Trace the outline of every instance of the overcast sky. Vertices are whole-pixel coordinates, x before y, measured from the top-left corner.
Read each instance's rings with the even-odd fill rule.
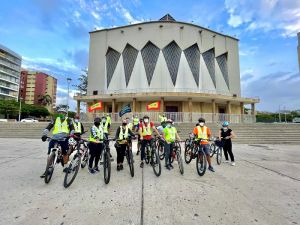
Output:
[[[242,85],[242,96],[247,97],[260,97],[261,103],[257,105],[257,110],[270,111],[276,111],[280,107],[290,109],[300,109],[300,77],[297,56],[297,34],[300,30],[300,1],[294,0],[169,0],[67,0],[11,0],[9,1],[1,1],[0,10],[0,43],[20,54],[23,58],[22,67],[44,71],[58,78],[58,103],[66,103],[66,78],[71,77],[74,83],[83,68],[87,67],[88,60],[89,38],[88,32],[98,29],[135,23],[150,20],[157,20],[169,12],[178,21],[191,22],[239,38],[240,56],[240,65]],[[72,102],[72,109],[76,104]]]

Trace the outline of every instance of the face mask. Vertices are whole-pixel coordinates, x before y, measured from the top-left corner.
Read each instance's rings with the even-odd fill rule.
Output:
[[[202,127],[205,125],[203,124],[205,123],[201,122],[198,124]]]
[[[105,124],[106,122],[106,120],[102,120],[102,123]]]
[[[171,128],[171,124],[167,124],[166,126],[167,128]]]
[[[225,131],[228,130],[228,127],[223,127],[224,132]]]
[[[100,122],[94,122],[95,125],[98,126],[100,125]]]
[[[128,124],[126,123],[122,123],[122,127],[123,125],[124,127]]]
[[[144,119],[144,122],[147,123],[150,121],[148,119]]]
[[[80,121],[77,119],[74,120],[76,124],[77,123]]]

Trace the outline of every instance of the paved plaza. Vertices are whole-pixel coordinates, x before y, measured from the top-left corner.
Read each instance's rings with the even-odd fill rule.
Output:
[[[218,166],[214,157],[213,161],[216,172],[207,171],[203,177],[199,177],[196,171],[195,159],[188,165],[184,163],[184,175],[180,175],[177,163],[172,171],[168,171],[164,167],[160,177],[155,176],[151,167],[146,165],[144,169],[139,168],[139,159],[135,155],[135,177],[131,178],[126,163],[123,171],[117,173],[115,160],[112,164],[112,172],[110,184],[106,185],[103,180],[103,170],[95,175],[90,175],[86,168],[80,170],[73,184],[67,190],[63,186],[64,175],[61,166],[57,166],[51,181],[48,185],[39,177],[45,168],[47,144],[35,139],[0,139],[0,165],[1,169],[0,180],[0,224],[49,224],[54,225],[89,224],[94,225],[101,224],[105,225],[114,224],[163,224],[202,224],[206,225],[215,224],[273,224],[300,224],[300,147],[295,145],[254,145],[234,144],[234,151],[236,159],[236,167],[223,163]],[[116,153],[112,145],[112,154],[116,159]]]

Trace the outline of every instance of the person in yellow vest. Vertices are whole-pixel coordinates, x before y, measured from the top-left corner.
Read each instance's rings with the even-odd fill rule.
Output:
[[[138,131],[139,125],[139,120],[140,120],[138,116],[136,114],[133,119],[133,131],[136,132]]]
[[[74,128],[71,119],[67,117],[67,110],[63,108],[61,108],[57,111],[58,115],[55,120],[51,120],[51,121],[45,129],[44,129],[42,137],[42,141],[45,142],[50,131],[53,127],[52,136],[53,134],[52,138],[49,143],[48,148],[48,154],[49,156],[51,149],[55,146],[53,145],[57,142],[60,144],[62,151],[64,163],[66,165],[69,159],[67,152],[69,148],[68,143],[68,137],[70,133],[74,133]],[[44,178],[45,176],[45,172],[39,177]],[[58,140],[62,140],[60,139],[64,139],[64,141],[55,141]]]
[[[89,150],[90,154],[89,163],[88,169],[90,174],[94,174],[97,172],[99,172],[99,168],[98,165],[102,151],[104,147],[103,142],[104,138],[104,134],[103,129],[101,125],[101,118],[97,117],[94,120],[94,124],[91,128],[90,130],[89,143]],[[94,163],[94,167],[93,165]]]
[[[123,170],[123,165],[126,148],[126,146],[128,142],[128,138],[130,137],[134,137],[134,135],[130,128],[128,127],[127,120],[123,120],[122,125],[123,126],[118,127],[117,132],[116,130],[115,138],[116,142],[115,146],[117,153],[117,171]]]
[[[164,113],[163,115],[159,115],[159,118],[162,126],[165,122],[166,124],[167,118],[165,114]]]
[[[150,147],[153,143],[153,139],[152,134],[154,130],[158,136],[160,136],[159,132],[157,130],[152,121],[150,121],[149,116],[145,115],[143,118],[143,120],[140,124],[139,126],[139,130],[141,145],[141,160],[140,167],[143,168],[144,166],[145,152],[145,148],[147,143],[150,143]]]
[[[111,117],[109,113],[107,113],[106,118],[107,121],[110,127],[111,124]]]
[[[211,164],[210,151],[210,147],[209,142],[208,142],[211,136],[211,132],[209,128],[205,126],[205,119],[203,118],[199,118],[197,126],[194,128],[193,132],[195,136],[195,140],[200,140],[201,138],[200,147],[202,148],[206,155],[207,161],[209,165],[208,169],[213,172],[215,172],[215,171]]]
[[[109,121],[108,121],[106,116],[103,116],[101,119],[101,124],[104,134],[104,138],[107,139],[108,139],[110,125]]]
[[[132,131],[133,127],[133,123],[130,122],[130,118],[127,117],[126,120],[127,125],[130,130]]]
[[[73,123],[74,130],[74,134],[77,136],[81,136],[84,132],[84,128],[81,122],[80,121],[80,116],[77,114],[76,113],[74,120],[72,121]]]
[[[164,145],[165,155],[165,166],[167,170],[173,169],[173,167],[171,161],[171,150],[174,146],[175,140],[181,141],[181,140],[177,132],[177,130],[173,125],[173,121],[170,119],[169,118],[166,122],[166,126],[163,130],[162,134],[165,141],[165,147]]]

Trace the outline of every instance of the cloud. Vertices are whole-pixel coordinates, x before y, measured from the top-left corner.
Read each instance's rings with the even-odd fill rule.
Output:
[[[267,111],[277,111],[279,105],[284,105],[288,109],[300,109],[300,91],[299,87],[300,83],[300,74],[298,73],[293,74],[287,71],[279,71],[279,72],[268,74],[260,78],[254,79],[248,82],[242,82],[243,95],[248,96],[256,96],[260,98],[260,104],[256,105],[258,110]]]
[[[120,13],[120,14],[123,18],[127,20],[128,23],[133,24],[139,23],[145,21],[143,20],[139,20],[133,17],[129,11],[130,10],[128,10],[124,7],[123,6],[120,2],[117,2],[116,5],[116,12]]]
[[[300,1],[292,0],[259,0],[253,1],[229,0],[225,0],[225,7],[229,16],[229,18],[227,22],[229,26],[236,28],[236,27],[245,26],[247,31],[252,31],[261,30],[265,32],[272,30],[279,30],[281,35],[285,37],[295,36],[300,29]]]

